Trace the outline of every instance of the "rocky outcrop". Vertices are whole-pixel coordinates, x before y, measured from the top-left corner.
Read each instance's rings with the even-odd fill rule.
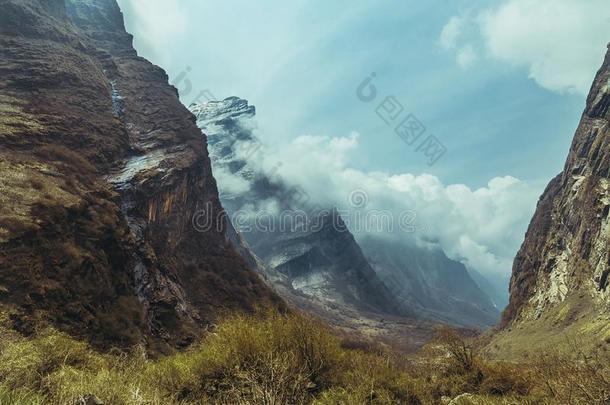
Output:
[[[597,333],[606,334],[610,338],[608,311],[610,307],[610,290],[608,275],[610,271],[610,157],[610,52],[595,79],[579,126],[576,132],[563,172],[551,181],[541,198],[523,244],[514,262],[510,291],[510,304],[503,316],[503,323],[506,328],[512,328],[534,320],[540,325],[547,324],[551,327],[564,329],[572,324],[588,322],[588,334]]]
[[[176,89],[169,85],[165,72],[137,55],[132,46],[132,37],[125,32],[122,14],[115,0],[82,1],[3,0],[0,21],[0,195],[0,300],[14,321],[15,327],[26,333],[41,322],[50,321],[63,329],[104,346],[145,342],[156,348],[188,345],[220,311],[252,309],[259,305],[282,305],[278,299],[235,251],[229,238],[203,137],[191,113],[179,103]],[[202,229],[193,225],[193,218],[205,214],[210,226]]]

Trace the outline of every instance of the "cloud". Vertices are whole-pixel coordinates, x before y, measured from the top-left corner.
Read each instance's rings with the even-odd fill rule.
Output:
[[[224,167],[220,166],[215,168],[214,172],[214,176],[218,183],[222,184],[222,192],[231,195],[239,195],[244,194],[250,190],[250,183],[242,177],[233,175]]]
[[[463,43],[465,38],[470,37],[474,27],[472,19],[465,16],[453,16],[443,28],[440,35],[439,42],[440,46],[445,50],[455,52],[456,62],[461,68],[466,69],[474,65],[478,57],[478,52],[472,43]]]
[[[456,60],[459,66],[463,68],[467,68],[471,67],[475,63],[478,58],[478,56],[473,46],[469,44],[460,49],[457,53]]]
[[[454,49],[457,45],[459,37],[462,32],[464,23],[464,18],[459,16],[453,16],[449,21],[443,28],[439,40],[442,47],[447,50]]]
[[[596,71],[602,62],[606,46],[610,39],[610,10],[606,0],[506,0],[497,7],[480,10],[469,16],[456,16],[451,18],[444,27],[440,35],[440,42],[444,49],[453,50],[460,66],[471,64],[474,60],[471,56],[479,49],[489,57],[527,70],[529,77],[543,88],[561,93],[587,94]],[[465,28],[471,24],[477,27],[476,31],[465,33]]]
[[[471,268],[488,275],[505,275],[510,273],[513,258],[522,241],[540,191],[524,182],[509,176],[492,178],[484,188],[472,189],[462,184],[445,185],[438,177],[428,174],[415,175],[410,173],[394,174],[383,172],[368,172],[357,170],[350,166],[351,157],[359,149],[359,134],[352,133],[345,137],[334,137],[307,135],[298,137],[290,144],[268,148],[248,161],[251,168],[268,173],[273,167],[278,168],[277,176],[284,184],[297,185],[305,191],[312,201],[326,207],[337,206],[356,238],[375,232],[364,221],[372,221],[367,213],[373,212],[388,213],[397,224],[405,213],[412,213],[413,231],[405,232],[405,228],[396,227],[389,234],[386,229],[380,230],[377,236],[427,244],[431,242],[441,247],[449,257],[460,261]],[[355,192],[360,194],[366,206],[362,210],[354,208],[353,196]],[[219,181],[219,187],[223,188],[223,182]]]

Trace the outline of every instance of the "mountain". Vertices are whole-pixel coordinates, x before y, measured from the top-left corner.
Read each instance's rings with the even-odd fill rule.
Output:
[[[568,335],[579,341],[579,346],[598,345],[610,341],[610,288],[609,284],[610,262],[610,143],[610,51],[593,83],[563,171],[550,182],[540,199],[523,244],[514,261],[510,290],[510,303],[503,315],[503,332],[495,339],[498,346],[505,345],[516,348],[526,346],[534,349],[544,341],[547,345]]]
[[[477,284],[482,291],[484,291],[498,309],[501,310],[505,309],[508,305],[509,301],[509,296],[508,287],[510,280],[510,274],[503,275],[494,274],[493,277],[486,276],[473,269],[468,269],[470,276]]]
[[[359,246],[336,210],[325,213],[317,219],[320,223],[319,229],[302,232],[296,232],[288,237],[282,236],[263,249],[259,250],[260,256],[266,263],[272,264],[273,269],[287,276],[293,288],[299,292],[335,303],[352,306],[360,310],[393,315],[408,314],[406,308],[398,303],[388,289],[381,281],[364,256]]]
[[[280,273],[283,280],[296,292],[333,305],[345,305],[364,311],[394,315],[407,314],[408,310],[396,300],[368,263],[354,238],[336,210],[331,209],[308,213],[295,209],[307,209],[304,201],[289,200],[286,196],[294,191],[280,181],[274,181],[265,173],[253,168],[240,155],[244,143],[248,143],[247,149],[254,150],[258,144],[245,120],[254,117],[255,109],[242,99],[232,97],[225,100],[191,106],[191,111],[196,115],[199,127],[207,134],[214,171],[227,184],[243,181],[247,182],[248,190],[241,188],[235,193],[229,185],[221,194],[222,202],[234,219],[233,223],[239,223],[238,214],[244,213],[244,207],[250,207],[249,215],[258,215],[267,222],[249,224],[247,231],[243,225],[239,230],[248,247],[265,265],[268,271]],[[271,211],[256,211],[255,206],[267,203],[275,203],[275,209],[287,215],[273,215]],[[309,215],[302,223],[298,223],[300,213]]]
[[[127,346],[142,342],[159,351],[190,344],[221,311],[250,310],[259,305],[284,305],[236,252],[226,232],[228,228],[212,174],[205,141],[191,113],[180,104],[176,89],[169,85],[166,73],[136,54],[116,0],[2,0],[0,20],[0,238],[0,306],[4,316],[9,316],[15,329],[27,335],[40,325],[50,324],[102,347]],[[204,231],[193,226],[193,218],[205,210],[215,225]]]
[[[224,100],[190,105],[199,126],[208,137],[208,147],[215,175],[219,180],[221,200],[249,248],[272,271],[281,273],[282,277],[274,281],[290,284],[290,288],[315,299],[376,313],[405,315],[468,326],[489,327],[499,320],[499,311],[473,280],[462,264],[448,259],[441,250],[420,249],[412,246],[368,237],[357,241],[335,211],[315,205],[316,196],[310,196],[297,185],[290,185],[283,181],[277,166],[267,171],[263,168],[264,147],[254,134],[256,109],[245,100],[233,96]],[[308,218],[303,224],[298,223],[300,212]],[[274,279],[274,275],[267,273],[267,279]],[[255,227],[256,217],[261,221]]]
[[[360,243],[371,264],[384,283],[389,287],[394,295],[398,297],[421,316],[461,325],[487,327],[494,325],[498,321],[500,312],[488,296],[471,277],[464,264],[449,259],[439,247],[430,248],[413,246],[408,244],[379,238],[366,237]]]

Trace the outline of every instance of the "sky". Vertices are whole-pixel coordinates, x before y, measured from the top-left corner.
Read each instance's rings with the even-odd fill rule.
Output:
[[[561,171],[590,86],[610,41],[610,11],[605,0],[389,0],[382,2],[371,0],[307,0],[254,2],[243,0],[119,0],[138,53],[166,69],[186,105],[195,99],[241,97],[257,107],[257,136],[273,150],[287,179],[304,185],[310,194],[341,197],[362,186],[380,208],[415,208],[420,220],[450,256],[487,275],[507,275],[532,215],[538,198],[548,181]],[[403,120],[417,125],[419,136],[401,137],[394,131]],[[440,155],[427,156],[425,146],[433,140]]]

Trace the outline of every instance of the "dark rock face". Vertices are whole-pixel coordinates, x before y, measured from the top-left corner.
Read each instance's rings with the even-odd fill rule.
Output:
[[[2,0],[0,22],[0,200],[0,300],[24,331],[39,321],[51,321],[63,329],[89,339],[102,346],[132,344],[143,341],[158,347],[187,345],[220,310],[248,310],[259,304],[282,304],[235,251],[226,233],[227,228],[202,134],[188,110],[182,106],[164,71],[138,56],[132,46],[132,37],[125,32],[122,15],[115,0],[65,1]],[[204,211],[211,225],[203,231],[193,226],[193,216]]]
[[[289,237],[281,237],[261,250],[261,258],[267,263],[273,263],[275,270],[287,276],[293,288],[304,294],[320,298],[331,302],[350,306],[359,310],[394,315],[405,315],[410,314],[407,306],[400,304],[381,281],[364,256],[358,244],[337,212],[332,210],[315,219],[319,224],[314,231],[293,234]]]
[[[610,289],[608,285],[608,275],[610,271],[610,130],[608,125],[610,118],[610,52],[595,79],[579,126],[576,132],[563,172],[551,181],[541,198],[523,244],[514,262],[510,304],[503,316],[503,325],[508,326],[516,322],[537,319],[560,307],[564,307],[563,313],[571,315],[561,317],[562,324],[581,317],[584,313],[600,315],[607,312],[610,307]]]

